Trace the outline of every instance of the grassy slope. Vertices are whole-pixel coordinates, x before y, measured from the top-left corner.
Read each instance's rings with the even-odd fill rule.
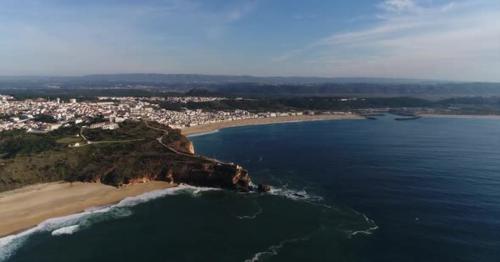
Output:
[[[159,129],[168,129],[160,125],[157,129],[148,128],[143,122],[124,122],[119,129],[111,131],[103,130],[85,130],[84,135],[91,140],[105,142],[75,148],[68,145],[77,142],[82,142],[82,139],[76,136],[80,131],[80,127],[73,126],[42,135],[31,134],[20,131],[12,131],[0,133],[0,190],[4,191],[30,184],[60,180],[75,181],[100,181],[113,185],[119,185],[137,177],[158,175],[158,170],[162,170],[166,158],[172,160],[171,166],[182,159],[166,149],[155,140],[164,133]],[[166,140],[178,141],[184,139],[172,130],[168,130],[169,134]],[[140,141],[124,142],[117,142],[132,139],[141,139]],[[107,144],[106,141],[115,141]]]

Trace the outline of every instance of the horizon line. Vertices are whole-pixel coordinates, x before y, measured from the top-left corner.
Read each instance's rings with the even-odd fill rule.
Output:
[[[125,73],[100,73],[78,74],[69,74],[67,75],[63,74],[59,75],[53,74],[49,74],[43,75],[39,74],[13,75],[0,75],[0,80],[3,78],[76,78],[96,76],[115,76],[138,75],[154,75],[171,76],[180,75],[178,76],[187,75],[195,76],[218,77],[244,77],[259,78],[263,79],[268,78],[298,78],[305,79],[309,78],[313,79],[336,80],[348,79],[356,80],[354,79],[367,80],[382,80],[403,81],[426,82],[437,82],[460,83],[489,83],[500,84],[498,81],[478,80],[460,80],[438,79],[415,78],[395,77],[362,76],[316,76],[294,75],[263,75],[241,74],[221,74],[199,73],[159,73],[145,72]]]

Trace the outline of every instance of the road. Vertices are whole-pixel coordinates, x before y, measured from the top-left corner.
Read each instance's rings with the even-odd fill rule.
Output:
[[[164,134],[156,139],[158,142],[168,150],[174,153],[188,157],[195,158],[201,158],[205,159],[209,161],[212,161],[217,163],[224,164],[224,163],[216,159],[214,159],[199,155],[186,153],[185,152],[181,152],[168,145],[164,143],[163,142],[162,140],[165,135],[168,135],[168,131],[163,129],[153,127],[149,125],[147,121],[145,121],[146,126],[151,129],[163,132]]]
[[[88,138],[84,136],[83,131],[84,127],[83,126],[80,130],[80,136],[85,140],[87,144],[81,146],[87,146],[93,144],[103,144],[122,143],[127,143],[134,142],[143,141],[146,139],[137,139],[121,140],[117,140],[99,141],[92,141],[88,139]]]

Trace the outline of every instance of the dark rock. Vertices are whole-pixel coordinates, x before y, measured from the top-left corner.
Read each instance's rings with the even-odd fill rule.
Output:
[[[259,184],[257,188],[257,191],[261,193],[266,193],[271,191],[271,186],[263,184]]]
[[[245,192],[249,192],[250,190],[251,179],[247,171],[238,165],[222,163],[215,161],[202,160],[194,158],[190,161],[186,161],[183,165],[174,167],[174,171],[172,173],[173,183],[182,183],[189,184],[194,186],[213,187],[235,190]]]

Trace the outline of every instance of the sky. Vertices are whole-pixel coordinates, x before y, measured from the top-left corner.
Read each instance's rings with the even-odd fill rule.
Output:
[[[367,77],[378,77],[470,81],[489,81],[500,82],[500,0],[354,0],[176,0],[0,0],[0,75],[74,75],[120,73],[190,73],[236,75],[281,76]]]

